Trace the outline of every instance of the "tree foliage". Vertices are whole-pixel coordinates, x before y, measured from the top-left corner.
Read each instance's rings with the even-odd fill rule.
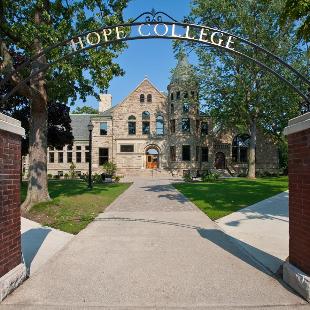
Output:
[[[310,42],[310,0],[286,0],[285,6],[281,17],[281,21],[282,27],[287,22],[297,22],[298,26],[297,34],[298,38],[303,40],[306,42]]]
[[[215,119],[218,125],[224,129],[235,128],[241,133],[248,133],[251,137],[249,156],[249,174],[251,171],[251,177],[255,177],[255,150],[257,129],[270,134],[277,139],[281,139],[283,128],[287,125],[288,119],[298,115],[300,98],[284,83],[253,63],[244,60],[215,49],[199,46],[195,49],[200,63],[198,69],[202,83],[201,88],[201,93],[206,103],[206,108]],[[279,28],[280,16],[283,9],[283,0],[272,0],[267,3],[263,0],[252,1],[212,0],[194,0],[190,18],[194,21],[216,28],[225,30],[245,38],[266,48],[303,73],[307,75],[307,61],[304,49],[300,47],[294,36],[294,30],[291,24],[281,28]],[[261,57],[256,49],[247,49],[246,54],[259,60],[276,70],[281,70],[287,79],[295,83],[289,72],[279,66],[266,57]]]
[[[74,114],[98,114],[98,110],[93,108],[89,106],[81,106],[83,107],[78,107],[71,113]]]
[[[34,203],[49,200],[47,184],[47,167],[48,103],[61,103],[65,104],[72,103],[78,98],[85,100],[88,95],[97,95],[95,89],[102,93],[107,87],[112,78],[123,74],[123,70],[113,61],[123,50],[125,45],[121,43],[112,44],[107,47],[85,51],[70,58],[66,58],[52,67],[46,72],[39,73],[26,84],[18,84],[31,74],[39,71],[48,61],[53,62],[63,55],[63,51],[56,49],[46,55],[40,53],[46,48],[80,33],[97,29],[104,26],[123,22],[122,11],[126,6],[127,0],[102,1],[90,0],[65,1],[61,0],[21,0],[17,1],[5,0],[0,0],[0,54],[1,58],[0,73],[2,78],[13,72],[18,64],[35,56],[41,55],[36,60],[32,61],[30,67],[12,75],[9,81],[11,86],[21,85],[16,96],[21,96],[29,100],[30,112],[29,147],[30,179],[27,196],[22,208],[27,211]],[[21,61],[17,60],[21,54]]]

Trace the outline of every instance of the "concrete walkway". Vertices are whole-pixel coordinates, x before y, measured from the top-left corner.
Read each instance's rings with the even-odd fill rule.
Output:
[[[157,180],[139,179],[102,214],[84,230],[68,243],[62,251],[28,280],[2,303],[1,309],[91,309],[95,308],[118,309],[231,309],[294,309],[309,308],[308,304],[285,287],[283,283],[272,277],[241,251],[219,227],[189,202],[169,184],[169,180]]]
[[[216,221],[221,228],[229,235],[235,238],[239,243],[248,253],[274,273],[278,271],[280,267],[288,256],[289,242],[289,227],[288,204],[288,191],[286,191],[231,214]]]
[[[73,237],[73,235],[48,227],[44,227],[40,224],[22,217],[21,219],[22,247],[23,256],[28,272],[32,276],[42,266],[47,263],[47,261],[59,252]]]

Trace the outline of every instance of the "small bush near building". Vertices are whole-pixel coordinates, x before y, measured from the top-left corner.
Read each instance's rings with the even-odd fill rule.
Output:
[[[202,182],[213,182],[218,180],[219,178],[219,174],[214,172],[208,171],[206,171],[201,177]]]
[[[112,178],[116,173],[117,169],[117,165],[115,163],[111,162],[107,162],[103,165],[103,169],[106,175],[106,177],[108,177]]]

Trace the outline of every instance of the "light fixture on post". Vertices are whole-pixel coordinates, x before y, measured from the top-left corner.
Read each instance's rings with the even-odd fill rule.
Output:
[[[92,133],[94,126],[92,123],[91,118],[87,127],[88,127],[89,135],[89,164],[88,181],[88,188],[91,189],[92,189]]]

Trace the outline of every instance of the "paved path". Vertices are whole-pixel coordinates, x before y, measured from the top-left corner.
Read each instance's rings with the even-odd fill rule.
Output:
[[[73,235],[48,227],[44,227],[40,224],[22,217],[21,219],[22,247],[23,257],[29,274],[32,275],[44,265],[48,260],[59,252],[73,237]]]
[[[231,214],[216,221],[221,228],[229,235],[240,241],[240,245],[246,249],[246,251],[275,274],[288,256],[289,242],[289,227],[288,204],[288,191],[286,191]]]
[[[95,308],[116,309],[231,309],[249,309],[257,308],[280,309],[309,308],[308,304],[290,291],[280,282],[269,275],[252,261],[249,257],[245,256],[216,225],[168,184],[169,180],[137,180],[133,186],[114,202],[111,206],[83,231],[79,234],[51,261],[36,273],[3,302],[2,309],[91,309]]]

